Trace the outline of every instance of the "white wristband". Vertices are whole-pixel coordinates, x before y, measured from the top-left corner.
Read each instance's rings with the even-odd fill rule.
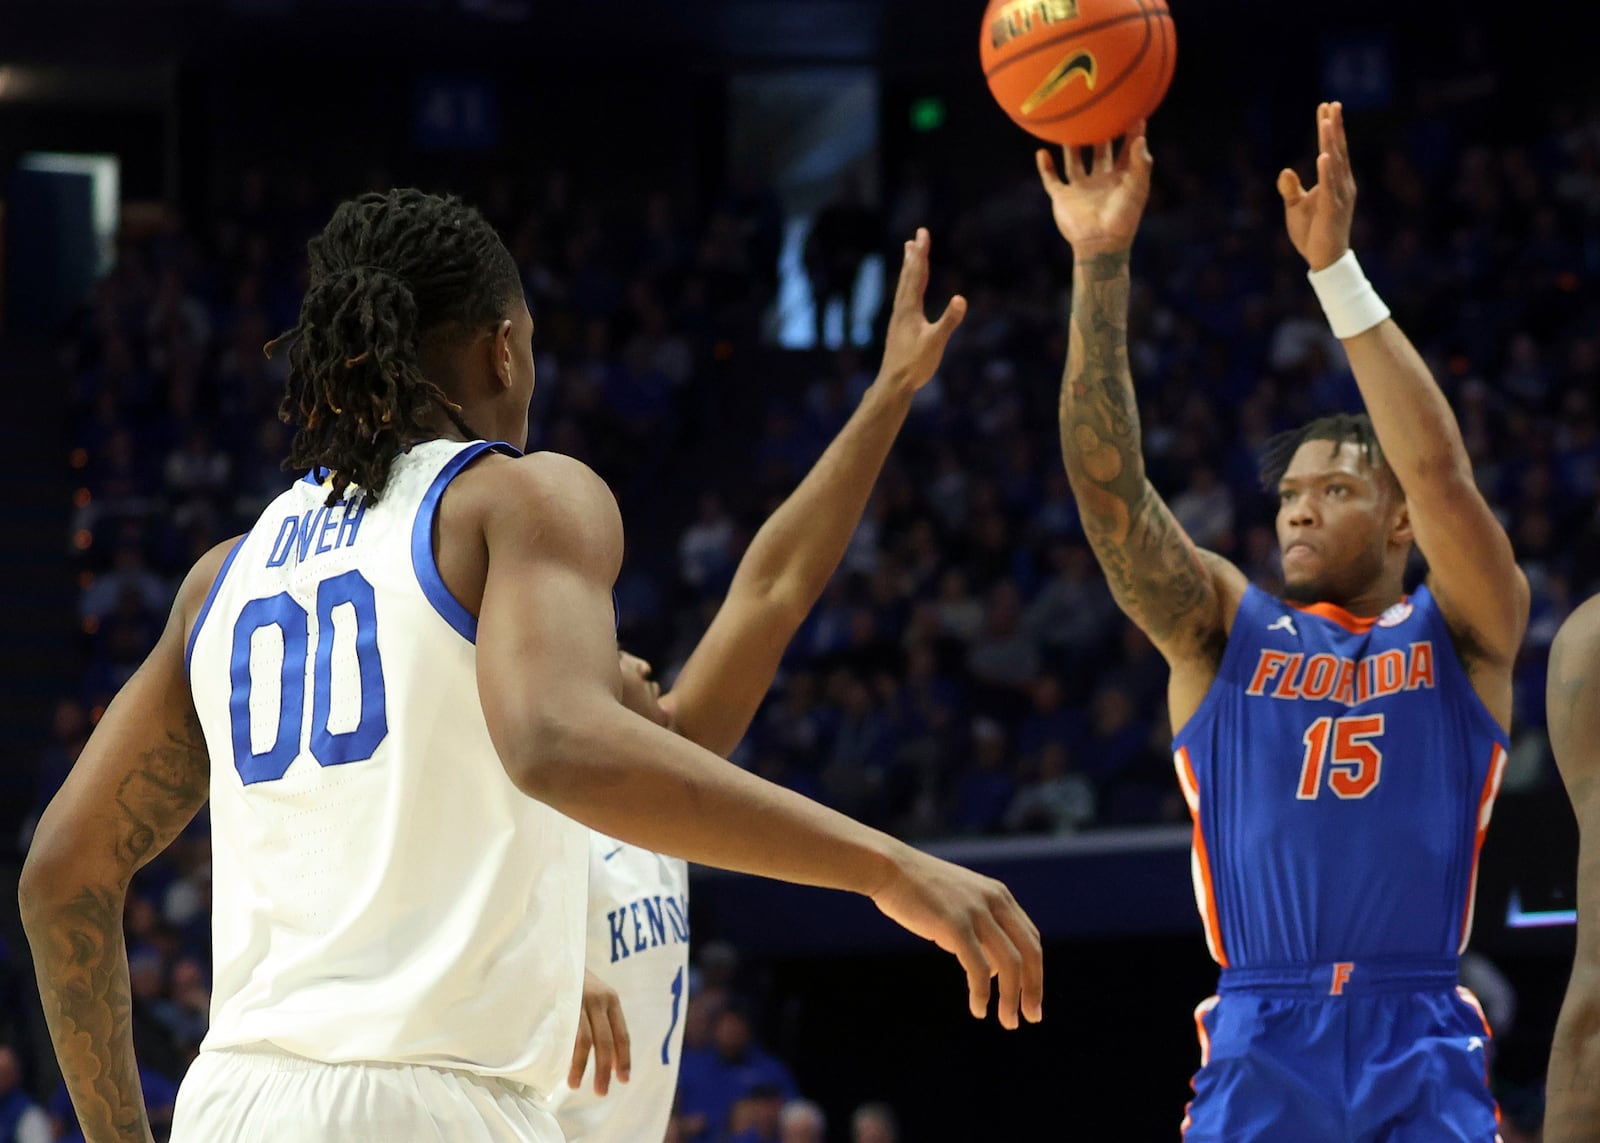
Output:
[[[1322,270],[1309,272],[1307,276],[1317,296],[1335,336],[1341,340],[1354,337],[1378,325],[1390,316],[1390,311],[1365,276],[1353,251],[1348,249],[1339,259]]]

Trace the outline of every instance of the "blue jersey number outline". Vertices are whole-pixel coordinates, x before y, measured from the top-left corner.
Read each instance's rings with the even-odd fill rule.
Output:
[[[310,653],[310,614],[287,591],[245,604],[234,627],[230,666],[230,706],[234,763],[245,785],[281,779],[298,754],[305,709],[305,675]],[[310,754],[322,767],[369,760],[387,734],[386,699],[377,635],[376,601],[372,585],[356,570],[321,581],[317,590],[318,637],[312,674]],[[258,629],[275,625],[282,633],[283,647],[279,717],[273,744],[261,754],[253,751],[251,737],[251,641]],[[333,610],[344,604],[352,605],[355,621],[355,654],[360,677],[360,713],[356,729],[341,733],[330,732],[334,627]]]
[[[675,975],[670,989],[673,1000],[671,1021],[661,1048],[661,1061],[663,1065],[670,1065],[670,1049],[673,1035],[680,1017],[680,1008],[683,990],[684,967],[680,965]]]

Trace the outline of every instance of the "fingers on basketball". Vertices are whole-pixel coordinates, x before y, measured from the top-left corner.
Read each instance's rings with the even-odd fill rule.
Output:
[[[1048,149],[1040,148],[1035,151],[1036,164],[1041,180],[1047,192],[1051,192],[1064,186],[1057,171],[1053,157]]]

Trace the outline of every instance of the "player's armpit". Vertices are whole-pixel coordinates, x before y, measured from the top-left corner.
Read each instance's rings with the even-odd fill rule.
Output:
[[[50,1033],[76,1112],[90,1143],[151,1139],[133,1050],[129,974],[123,934],[123,911],[128,886],[135,872],[164,849],[193,818],[208,797],[210,764],[185,672],[184,651],[188,624],[215,578],[230,543],[205,556],[187,578],[155,650],[111,703],[60,791],[41,818],[21,876],[19,899]]]
[[[1218,661],[1230,618],[1229,594],[1234,608],[1246,582],[1242,573],[1219,557],[1204,557],[1146,478],[1139,417],[1127,352],[1127,316],[1130,285],[1127,250],[1081,259],[1075,266],[1068,358],[1060,395],[1059,426],[1062,454],[1087,535],[1119,607],[1142,628],[1171,664]]]
[[[1578,928],[1575,961],[1553,1039],[1548,1074],[1544,1138],[1547,1143],[1600,1143],[1600,997],[1600,597],[1594,597],[1568,617],[1552,647],[1547,688],[1547,713],[1551,745],[1577,819],[1580,834],[1578,880]]]

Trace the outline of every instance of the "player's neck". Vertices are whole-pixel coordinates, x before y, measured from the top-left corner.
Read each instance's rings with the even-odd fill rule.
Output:
[[[1357,618],[1370,618],[1381,615],[1404,600],[1406,596],[1402,580],[1385,580],[1370,587],[1357,595],[1341,599],[1291,600],[1302,606],[1312,606],[1324,604],[1336,607]]]

